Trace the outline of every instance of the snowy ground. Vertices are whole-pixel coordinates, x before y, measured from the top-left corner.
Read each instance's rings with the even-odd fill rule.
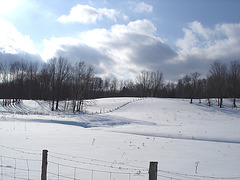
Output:
[[[49,102],[41,101],[23,101],[19,104],[0,108],[0,179],[40,179],[41,169],[41,153],[43,149],[48,149],[48,179],[75,179],[98,180],[111,179],[136,180],[148,179],[148,167],[150,161],[158,161],[158,179],[240,179],[240,108],[233,109],[231,99],[224,100],[224,108],[220,109],[216,105],[216,101],[212,100],[213,106],[208,107],[204,99],[200,105],[197,100],[191,105],[188,100],[181,99],[137,98],[107,98],[88,101],[85,104],[85,114],[73,114],[70,110],[66,112],[62,111],[65,107],[70,107],[70,103],[62,102],[59,111],[51,113]]]

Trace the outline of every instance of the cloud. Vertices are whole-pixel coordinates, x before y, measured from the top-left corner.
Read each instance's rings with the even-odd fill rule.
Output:
[[[5,53],[0,52],[0,62],[2,63],[6,63],[4,62],[8,63],[17,61],[21,61],[24,60],[22,61],[35,62],[42,62],[42,57],[41,59],[40,55],[36,55],[25,52],[21,52],[17,54]]]
[[[156,35],[157,30],[154,24],[148,20],[144,19],[130,22],[126,25],[118,24],[114,25],[109,29],[95,29],[81,33],[79,37],[72,38],[68,37],[62,38],[52,38],[49,40],[45,40],[45,52],[50,57],[57,55],[68,57],[73,62],[81,60],[94,64],[97,74],[102,77],[115,75],[115,77],[127,79],[135,79],[136,75],[142,70],[154,71],[159,70],[163,72],[166,80],[170,80],[175,81],[185,75],[197,71],[201,73],[205,76],[212,62],[218,59],[224,62],[229,62],[235,60],[239,60],[240,56],[240,24],[218,24],[211,28],[205,27],[199,22],[195,21],[189,24],[187,27],[183,28],[184,36],[176,41],[176,50],[172,49],[162,38]]]
[[[41,60],[41,57],[39,56],[39,52],[32,41],[29,36],[25,36],[20,33],[15,27],[13,24],[0,18],[0,61],[9,61],[10,59],[15,60],[23,59],[34,60]]]
[[[214,28],[210,28],[204,27],[199,21],[190,22],[187,28],[183,28],[184,33],[184,37],[177,40],[176,43],[178,56],[176,58],[169,60],[169,64],[173,67],[176,66],[176,73],[173,74],[177,77],[181,77],[178,75],[182,74],[182,75],[196,71],[197,71],[206,75],[209,69],[212,62],[218,59],[224,62],[229,63],[230,61],[239,60],[240,58],[240,53],[239,49],[240,45],[240,24],[217,24]]]
[[[0,0],[0,14],[4,14],[12,12],[19,4],[20,3],[19,0],[12,0],[10,1]]]
[[[48,40],[46,39],[43,40],[44,48],[42,53],[41,54],[41,55],[45,62],[46,61],[52,58],[52,57],[56,56],[56,51],[64,51],[64,50],[63,46],[75,46],[82,42],[79,39],[70,37],[52,37],[52,38]]]
[[[58,21],[65,23],[69,22],[88,23],[95,23],[95,22],[103,19],[104,18],[112,19],[112,20],[116,21],[117,17],[121,16],[120,15],[120,12],[116,11],[115,9],[99,8],[99,9],[92,7],[88,5],[84,5],[78,4],[78,5],[72,8],[69,15],[62,15],[62,16],[58,18]],[[126,15],[123,15],[124,20],[126,17],[127,19]]]
[[[17,30],[13,24],[9,22],[2,19],[0,19],[0,43],[1,41],[0,48],[0,52],[6,53],[10,53],[15,54],[19,52],[24,51],[33,54],[37,54],[38,52],[29,36],[25,36],[23,35],[18,31]]]
[[[100,51],[109,56],[115,63],[111,70],[113,74],[118,78],[119,74],[125,78],[134,78],[136,74],[142,70],[146,69],[148,70],[160,68],[162,64],[169,59],[174,58],[177,54],[160,38],[155,36],[156,28],[152,22],[144,19],[145,20],[138,20],[131,22],[126,25],[116,25],[112,26],[110,30],[102,29],[97,29],[83,33],[82,34],[82,40],[88,45],[96,48]]]
[[[95,67],[95,71],[98,75],[102,75],[106,73],[106,68],[110,70],[112,65],[113,67],[113,61],[106,55],[102,52],[97,49],[97,48],[90,46],[83,42],[80,38],[64,37],[53,37],[49,40],[45,39],[44,42],[44,50],[42,54],[43,59],[46,61],[56,56],[61,56],[67,58],[71,64],[75,64],[76,62],[83,61],[89,64],[91,64]]]
[[[124,25],[117,24],[112,26],[109,30],[105,28],[88,31],[81,33],[80,37],[72,38],[67,37],[63,38],[52,38],[49,40],[45,40],[45,49],[46,57],[51,57],[55,55],[59,55],[67,57],[72,61],[82,60],[91,63],[95,64],[96,71],[101,77],[114,75],[119,78],[134,79],[137,73],[145,69],[149,70],[154,69],[161,68],[161,65],[170,58],[174,58],[177,54],[160,38],[155,36],[156,28],[152,22],[144,19],[145,20],[137,20]]]
[[[67,57],[70,62],[70,63],[75,64],[76,62],[83,61],[95,67],[95,73],[99,74],[103,74],[105,73],[105,69],[104,66],[110,68],[113,64],[112,60],[107,56],[101,52],[94,48],[81,43],[82,44],[72,45],[62,45],[60,50],[57,50],[56,52],[56,56],[58,56]]]
[[[134,8],[132,9],[136,12],[141,13],[148,12],[146,13],[151,13],[153,10],[153,6],[148,4],[144,2],[139,2],[141,3],[134,3]]]
[[[176,45],[179,49],[178,51],[181,58],[181,60],[187,60],[189,56],[193,57],[194,56],[200,58],[204,58],[208,60],[217,59],[222,58],[220,59],[239,58],[240,53],[239,49],[240,41],[240,24],[218,24],[212,29],[207,28],[203,27],[201,23],[195,21],[190,23],[188,28],[184,28],[183,30],[185,34],[182,39],[177,40]]]

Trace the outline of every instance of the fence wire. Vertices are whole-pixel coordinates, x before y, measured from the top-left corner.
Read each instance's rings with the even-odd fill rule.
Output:
[[[102,174],[101,176],[105,177],[106,180],[108,176],[110,180],[115,179],[121,179],[115,177],[124,176],[122,179],[131,180],[131,177],[137,176],[139,177],[144,176],[144,179],[147,179],[148,172],[149,171],[144,169],[144,172],[140,169],[126,168],[121,166],[117,167],[111,166],[104,164],[86,162],[58,157],[49,155],[49,157],[53,157],[65,161],[65,163],[62,163],[49,160],[48,164],[51,170],[48,171],[48,175],[52,175],[57,178],[60,179],[64,178],[69,179],[80,179],[80,177],[77,177],[77,175],[81,175],[81,179],[84,177],[88,179],[94,180],[95,175],[98,180],[101,172]],[[62,170],[66,172],[70,172],[68,176],[62,174]],[[66,163],[70,162],[78,163],[74,165],[70,165]]]
[[[39,179],[39,178],[41,174],[41,152],[34,150],[25,149],[0,145],[0,148],[5,149],[7,154],[12,154],[12,156],[10,155],[6,155],[0,154],[0,167],[1,171],[0,179],[2,180],[15,179],[13,180],[22,179],[30,180]]]
[[[144,180],[148,179],[148,168],[134,165],[124,164],[103,160],[83,157],[53,152],[49,152],[48,157],[48,168],[47,175],[49,180],[62,180],[66,179],[79,180],[95,180],[99,179],[120,180],[131,180],[138,179],[136,180],[144,179]],[[14,180],[20,179],[21,180],[31,180],[40,179],[41,175],[41,164],[42,160],[41,158],[42,154],[35,150],[26,149],[10,147],[0,145],[0,147],[9,150],[13,151],[20,156],[17,157],[4,155],[0,155],[0,179],[3,180],[13,179]],[[172,171],[168,171],[160,169],[157,172],[158,179],[173,180],[221,180],[240,179],[240,176],[236,177],[226,177],[212,176],[197,174],[191,174],[183,173]]]
[[[29,166],[29,162],[37,162],[39,165],[42,162],[36,159],[31,159],[17,158],[4,156],[0,156],[1,160],[0,169],[1,167],[1,180],[4,180],[5,178],[5,177],[11,177],[15,180],[16,179],[25,179],[29,180],[36,179],[41,173],[40,167],[39,169],[34,169],[34,168]],[[6,163],[5,161],[4,163],[4,159],[7,159]],[[34,178],[30,178],[31,174]],[[9,161],[9,160],[13,162],[11,164]],[[9,179],[10,178],[6,178],[7,179]]]

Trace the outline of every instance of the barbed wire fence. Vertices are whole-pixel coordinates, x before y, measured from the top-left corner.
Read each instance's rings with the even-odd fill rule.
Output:
[[[76,156],[71,156],[63,154],[59,154],[52,152],[48,152],[48,172],[47,176],[52,178],[61,179],[75,179],[73,180],[84,179],[92,180],[99,179],[111,179],[109,180],[118,179],[130,180],[137,179],[147,179],[148,175],[148,169],[140,167],[122,164],[117,162],[113,162],[104,160],[94,159]],[[61,173],[64,172],[64,174]]]
[[[118,110],[132,103],[140,101],[146,99],[145,97],[143,98],[135,98],[123,103],[123,104],[113,108],[109,108],[109,109],[102,107],[103,108],[99,108],[99,110],[94,111],[86,110],[85,109],[84,114],[91,115],[100,114],[104,114],[113,112]]]
[[[14,156],[8,155],[0,155],[0,180],[33,180],[40,179],[43,173],[44,159],[44,151],[47,153],[46,168],[46,179],[51,180],[97,180],[101,179],[108,180],[148,180],[146,179],[152,180],[149,174],[153,174],[154,178],[160,180],[219,180],[240,179],[240,177],[224,177],[210,176],[199,174],[190,174],[164,170],[160,169],[157,170],[157,162],[149,162],[150,164],[149,168],[134,165],[126,164],[120,162],[103,160],[59,153],[44,150],[41,153],[35,150],[15,148],[6,146],[0,145],[0,148],[4,149],[9,152],[13,152]],[[154,165],[151,167],[151,163]]]
[[[16,180],[20,179],[21,180],[32,180],[39,179],[39,175],[41,172],[41,152],[33,151],[28,151],[24,149],[15,148],[6,146],[0,145],[0,148],[6,150],[8,155],[6,155],[0,154],[0,168],[1,170],[0,175],[0,179],[3,180],[13,179]],[[0,151],[3,152],[3,150]],[[15,155],[10,155],[13,154]]]

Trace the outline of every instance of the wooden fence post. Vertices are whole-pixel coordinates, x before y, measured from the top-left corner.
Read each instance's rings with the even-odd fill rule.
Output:
[[[42,155],[42,169],[41,180],[47,180],[47,160],[48,150],[43,150]]]
[[[158,162],[150,162],[149,171],[149,180],[157,180],[157,170]]]

